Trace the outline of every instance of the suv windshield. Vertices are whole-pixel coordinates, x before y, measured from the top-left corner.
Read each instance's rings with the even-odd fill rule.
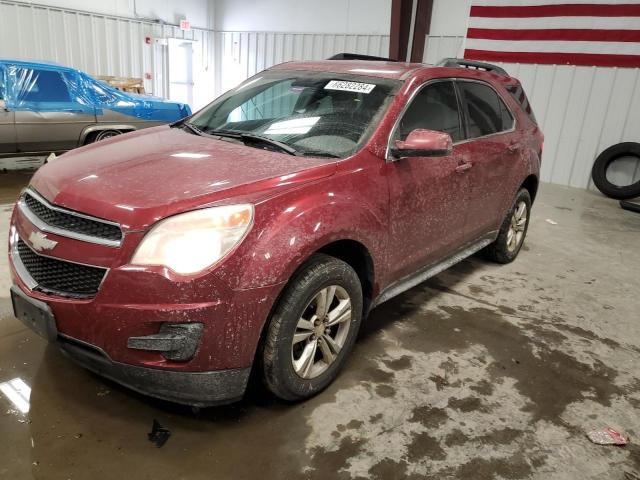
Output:
[[[371,77],[319,72],[277,71],[267,71],[259,74],[214,101],[191,119],[189,125],[205,134],[235,136],[242,139],[264,140],[259,147],[279,146],[278,150],[313,156],[345,157],[355,153],[371,134],[401,83],[397,81]]]

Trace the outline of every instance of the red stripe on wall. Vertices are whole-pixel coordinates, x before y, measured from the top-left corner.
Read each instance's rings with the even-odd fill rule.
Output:
[[[594,29],[527,29],[523,30],[495,29],[469,28],[467,32],[467,38],[498,40],[543,40],[574,41],[600,41],[623,42],[640,42],[640,30],[616,30]]]
[[[640,4],[637,3],[633,4],[561,4],[529,6],[472,6],[470,12],[470,16],[476,17],[513,18],[538,17],[579,16],[614,17],[635,16],[640,16]]]
[[[591,66],[640,68],[640,55],[621,55],[599,54],[573,53],[549,53],[527,52],[505,52],[481,50],[467,49],[464,54],[464,59],[480,60],[511,63],[549,64]]]

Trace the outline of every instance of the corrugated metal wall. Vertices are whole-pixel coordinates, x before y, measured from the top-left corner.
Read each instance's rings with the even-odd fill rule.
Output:
[[[640,69],[518,64],[501,64],[507,71],[521,81],[545,134],[545,139],[541,177],[543,181],[578,187],[594,188],[590,178],[593,162],[600,153],[611,145],[625,141],[640,142]],[[426,63],[434,63],[444,57],[462,56],[463,37],[427,37],[424,59]],[[610,172],[615,180],[621,184],[640,181],[640,167],[637,162],[619,162],[616,171]]]
[[[462,48],[464,37],[456,36],[427,36],[425,42],[425,47],[423,55],[423,62],[431,64],[435,64],[443,58],[452,57],[458,57],[462,55]]]
[[[321,59],[345,51],[377,55],[388,55],[389,37],[384,35],[322,34],[287,32],[216,32],[200,29],[183,32],[177,27],[140,20],[24,3],[7,0],[0,0],[0,57],[33,59],[54,61],[80,69],[94,75],[128,76],[142,78],[146,72],[152,73],[153,81],[145,81],[145,90],[159,96],[167,96],[167,46],[160,43],[145,44],[143,39],[147,36],[158,39],[177,38],[201,42],[203,69],[210,71],[210,66],[214,66],[213,90],[216,97],[260,70],[285,61]]]
[[[166,46],[154,43],[147,45],[144,41],[146,36],[157,38],[180,38],[202,42],[203,65],[209,65],[208,59],[211,52],[212,32],[198,29],[185,32],[174,26],[164,25],[138,20],[29,4],[0,0],[0,57],[32,59],[53,61],[85,71],[93,75],[107,75],[143,78],[146,72],[153,73],[153,82],[145,81],[145,90],[159,96],[166,96],[166,79],[162,76],[166,71]]]
[[[387,56],[389,47],[389,36],[383,35],[327,34],[268,32],[215,32],[216,63],[220,68],[216,69],[216,93],[219,94],[233,87],[243,80],[266,68],[279,63],[296,60],[314,60],[325,59],[337,53],[348,52]]]

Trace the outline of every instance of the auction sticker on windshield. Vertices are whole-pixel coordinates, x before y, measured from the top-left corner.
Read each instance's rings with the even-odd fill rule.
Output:
[[[360,93],[364,93],[368,94],[374,89],[375,85],[371,84],[357,82],[338,80],[331,80],[323,89],[332,90],[347,91]]]

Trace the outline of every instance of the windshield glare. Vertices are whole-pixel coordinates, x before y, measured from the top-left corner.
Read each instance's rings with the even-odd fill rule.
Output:
[[[276,140],[293,148],[301,154],[345,157],[355,153],[368,138],[401,82],[386,79],[319,72],[268,71],[257,75],[216,100],[192,118],[190,123],[206,134],[212,134],[219,131],[256,135]]]

